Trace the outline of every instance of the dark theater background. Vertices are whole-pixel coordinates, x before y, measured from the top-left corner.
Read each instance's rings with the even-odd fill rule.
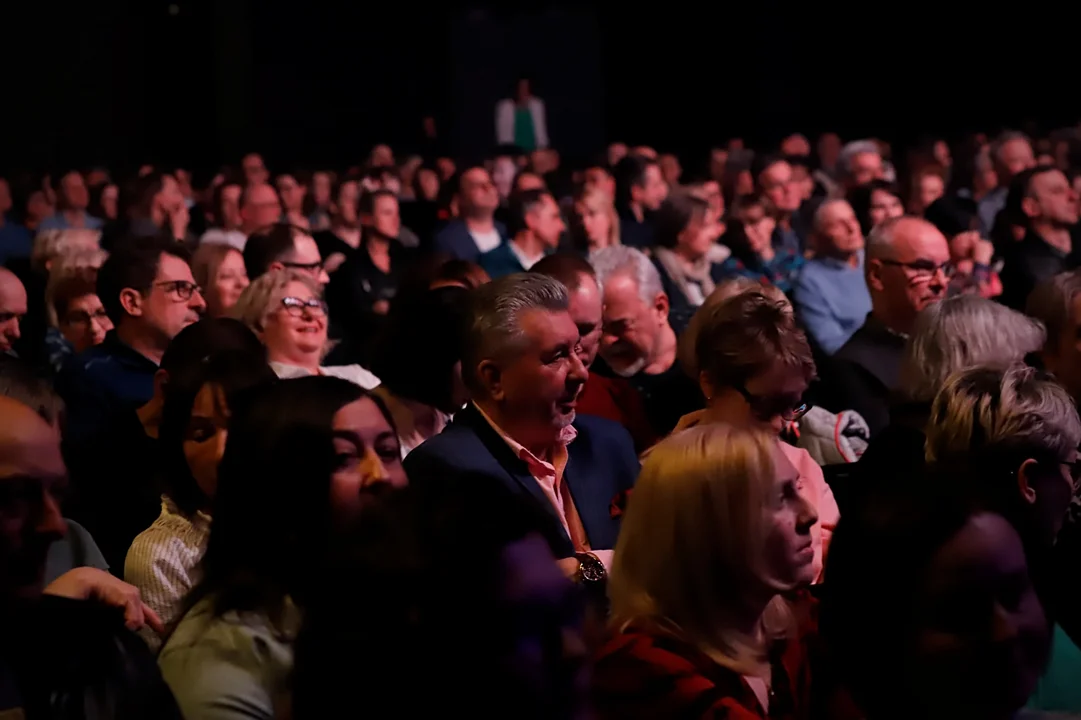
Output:
[[[493,4],[239,0],[102,0],[98,2],[5,4],[9,40],[3,50],[9,135],[0,164],[35,168],[63,160],[114,165],[178,161],[212,166],[257,147],[275,164],[353,163],[376,141],[406,147],[418,137],[423,114],[434,113],[443,139],[464,155],[484,153],[492,142],[493,107],[519,73],[528,73],[547,103],[552,142],[572,158],[594,152],[607,140],[642,142],[689,155],[736,134],[766,142],[784,132],[835,129],[848,137],[871,134],[902,141],[916,133],[1022,126],[1026,121],[1051,126],[1077,122],[1079,107],[1071,28],[1046,28],[1031,7],[982,19],[966,12],[946,13],[943,7],[800,4],[572,3]],[[46,42],[32,30],[47,27]]]

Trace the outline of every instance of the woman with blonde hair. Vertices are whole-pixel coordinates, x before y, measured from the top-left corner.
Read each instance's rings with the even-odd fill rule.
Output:
[[[247,287],[231,310],[230,315],[246,324],[266,346],[269,364],[278,376],[285,379],[317,375],[329,375],[343,378],[369,390],[378,386],[381,380],[360,365],[352,365],[328,367],[321,364],[329,348],[327,307],[322,297],[322,288],[311,275],[300,271],[286,269],[267,272]]]
[[[599,718],[715,717],[774,717],[807,714],[809,671],[793,606],[783,596],[808,585],[814,577],[811,528],[818,519],[812,506],[797,489],[798,474],[769,432],[714,423],[671,435],[647,454],[616,545],[609,589],[615,635],[597,656],[594,672],[594,702]],[[806,596],[798,596],[799,603],[811,602]]]
[[[589,257],[593,253],[607,247],[620,244],[620,234],[619,217],[614,207],[612,198],[602,190],[593,186],[586,186],[575,196],[573,230],[577,247]]]

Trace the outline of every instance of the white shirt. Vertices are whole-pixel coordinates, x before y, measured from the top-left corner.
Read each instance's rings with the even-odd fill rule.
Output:
[[[210,515],[200,512],[190,518],[181,513],[170,499],[163,495],[161,513],[151,526],[136,537],[128,551],[125,561],[124,580],[138,588],[143,602],[158,614],[167,627],[175,620],[185,597],[201,578],[200,564],[208,543],[211,521]],[[152,632],[140,633],[155,651],[162,641]]]
[[[381,382],[377,376],[359,365],[348,365],[344,366],[320,367],[317,374],[341,378],[354,383],[367,390],[371,390],[379,386]],[[305,368],[278,362],[270,362],[270,367],[280,379],[290,379],[309,376],[315,374]]]
[[[545,257],[545,253],[543,251],[539,254],[535,256],[528,256],[514,241],[509,241],[509,245],[511,250],[525,271],[529,271],[531,267]]]
[[[498,230],[494,229],[485,233],[480,233],[473,231],[469,231],[472,238],[481,253],[489,252],[497,247],[503,242]]]

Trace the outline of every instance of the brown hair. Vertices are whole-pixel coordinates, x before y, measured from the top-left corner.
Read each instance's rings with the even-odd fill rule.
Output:
[[[551,277],[559,281],[571,292],[577,290],[581,284],[581,279],[584,274],[596,280],[596,274],[589,262],[577,254],[566,252],[561,252],[547,256],[536,263],[529,271]]]
[[[1025,310],[1027,315],[1043,323],[1046,330],[1045,349],[1054,353],[1059,349],[1063,332],[1071,323],[1074,299],[1081,294],[1081,271],[1072,271],[1059,274],[1037,285],[1028,297]]]
[[[731,387],[744,384],[752,377],[766,371],[777,362],[800,371],[808,382],[815,376],[815,366],[809,344],[803,332],[798,329],[790,305],[770,297],[760,290],[748,290],[714,306],[704,315],[699,325],[695,345],[697,367],[715,387]]]
[[[79,267],[60,273],[54,273],[50,278],[50,282],[47,289],[47,313],[50,324],[55,327],[59,327],[60,322],[66,314],[70,303],[77,298],[97,294],[96,284],[97,270],[93,268]]]

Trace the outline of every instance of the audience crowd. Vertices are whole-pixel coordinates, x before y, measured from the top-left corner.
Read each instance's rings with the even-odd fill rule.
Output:
[[[501,145],[479,164],[461,164],[432,145],[405,157],[380,144],[355,168],[269,169],[258,152],[203,178],[184,167],[72,168],[0,177],[0,717],[224,720],[350,717],[986,719],[1081,713],[1081,236],[1081,130],[924,140],[902,149],[877,140],[794,134],[752,151],[737,138],[696,160],[614,142],[594,161],[570,168],[549,145],[540,102],[525,92],[499,106]]]

